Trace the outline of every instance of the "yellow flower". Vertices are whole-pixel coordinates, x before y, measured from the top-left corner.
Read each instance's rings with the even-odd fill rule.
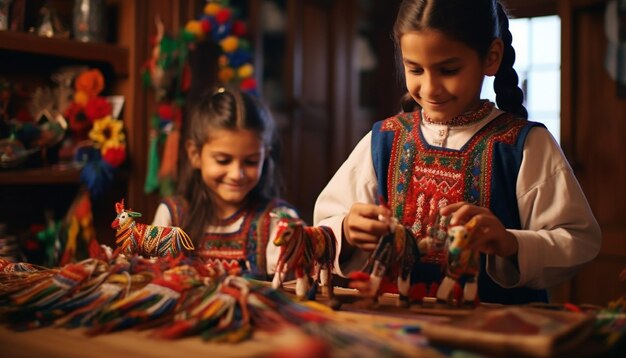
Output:
[[[125,144],[125,137],[123,131],[123,121],[115,119],[109,116],[99,119],[94,122],[93,127],[89,133],[89,138],[98,144],[100,148],[104,151],[110,148],[118,147]]]

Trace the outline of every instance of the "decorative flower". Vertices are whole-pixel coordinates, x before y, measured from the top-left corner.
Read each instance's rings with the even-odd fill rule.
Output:
[[[75,81],[75,88],[77,92],[82,92],[86,93],[89,98],[99,95],[104,88],[104,78],[101,72],[97,69],[93,69],[82,72],[80,75],[78,75]]]
[[[105,117],[95,121],[92,129],[89,133],[89,138],[95,142],[96,142],[103,152],[112,147],[125,146],[125,137],[123,131],[123,122],[120,120],[114,119],[110,116]]]
[[[112,104],[103,97],[98,96],[92,98],[86,103],[85,110],[86,115],[92,122],[96,120],[104,117],[112,113]]]
[[[110,147],[103,150],[102,159],[110,165],[115,168],[120,166],[125,161],[126,155],[126,147],[122,145],[115,147]]]

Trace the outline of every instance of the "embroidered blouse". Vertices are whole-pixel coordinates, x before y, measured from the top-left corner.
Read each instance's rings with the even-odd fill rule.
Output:
[[[598,253],[601,243],[600,230],[583,193],[571,169],[558,144],[544,127],[534,127],[529,130],[523,145],[521,161],[514,184],[520,228],[507,228],[516,238],[519,245],[517,264],[508,259],[491,255],[486,256],[486,273],[500,286],[506,288],[527,287],[537,289],[547,288],[559,284],[572,277],[580,266],[594,258]],[[358,144],[318,197],[314,211],[314,225],[325,225],[331,227],[339,239],[342,234],[342,221],[353,203],[375,203],[380,190],[372,156],[372,132],[369,132]],[[418,131],[428,145],[455,150],[461,150],[481,129],[504,112],[494,108],[491,114],[481,121],[463,126],[448,126],[420,121]],[[361,269],[369,256],[368,252],[358,250],[345,262],[336,261],[335,270],[341,275],[346,275],[355,270]],[[441,141],[442,128],[445,132],[445,141]],[[337,240],[339,253],[341,249],[341,240]]]
[[[270,213],[283,213],[292,217],[298,217],[297,211],[289,204],[281,200],[276,199],[268,202],[255,204],[241,209],[230,217],[225,219],[222,224],[218,226],[210,225],[206,227],[205,235],[200,241],[196,248],[196,252],[210,263],[218,264],[227,269],[238,267],[260,279],[267,279],[266,274],[270,275],[275,272],[280,250],[273,242],[277,231],[277,218],[271,216]],[[174,224],[172,218],[180,217],[180,210],[174,210],[177,206],[163,202],[158,207],[152,225],[168,226]]]

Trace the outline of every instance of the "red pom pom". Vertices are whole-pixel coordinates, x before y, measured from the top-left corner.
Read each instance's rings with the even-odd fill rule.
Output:
[[[173,107],[169,104],[168,104],[162,103],[164,104],[159,104],[157,112],[160,119],[172,120],[174,117],[174,111]]]
[[[239,20],[240,21],[235,21],[232,26],[232,30],[233,34],[239,37],[243,37],[247,32],[247,30],[246,26],[244,22]]]
[[[208,19],[204,19],[200,21],[201,28],[203,33],[209,33],[211,30],[211,24],[209,20]]]
[[[223,8],[216,14],[215,18],[217,22],[217,23],[222,24],[226,23],[231,17],[231,10],[226,8]]]
[[[251,91],[255,89],[256,89],[256,81],[254,78],[250,77],[241,81],[240,88],[245,91]]]

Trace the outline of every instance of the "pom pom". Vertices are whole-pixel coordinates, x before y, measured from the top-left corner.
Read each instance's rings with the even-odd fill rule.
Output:
[[[204,38],[204,34],[201,22],[195,20],[191,20],[186,24],[185,29],[186,32],[193,35],[196,39],[200,40]]]
[[[214,16],[220,11],[221,7],[219,4],[211,2],[212,3],[208,3],[204,8],[204,13],[207,15]]]
[[[240,37],[244,36],[247,32],[247,28],[244,22],[239,20],[238,21],[234,21],[233,24],[232,29],[233,35]]]
[[[204,19],[200,21],[201,29],[203,33],[208,33],[211,31],[212,27],[211,23],[208,19]]]
[[[172,120],[174,117],[174,110],[171,104],[167,104],[163,103],[159,104],[157,112],[159,117],[162,119],[168,120]]]
[[[236,50],[238,45],[238,41],[237,37],[233,36],[229,36],[223,39],[220,43],[222,50],[227,53],[231,53],[235,51]]]
[[[223,68],[219,71],[218,76],[219,80],[224,83],[230,82],[235,76],[234,70],[232,68],[226,67],[227,68]]]
[[[245,64],[238,69],[238,76],[243,79],[246,78],[250,77],[252,76],[254,72],[253,67],[251,64]]]
[[[224,24],[228,21],[230,20],[232,13],[230,9],[226,8],[223,8],[219,10],[215,16],[216,20],[219,24]]]
[[[255,90],[257,86],[256,81],[254,78],[250,77],[241,81],[240,88],[245,91],[247,92],[251,92]]]

